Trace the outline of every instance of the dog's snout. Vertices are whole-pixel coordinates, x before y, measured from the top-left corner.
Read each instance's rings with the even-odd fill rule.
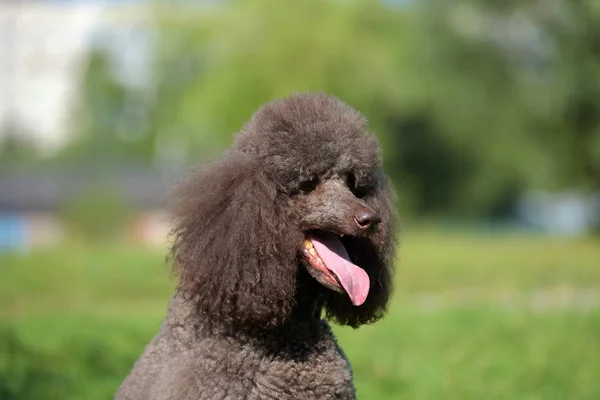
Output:
[[[381,217],[376,211],[369,209],[362,209],[356,214],[354,218],[356,222],[360,229],[368,229],[375,226],[381,222]]]

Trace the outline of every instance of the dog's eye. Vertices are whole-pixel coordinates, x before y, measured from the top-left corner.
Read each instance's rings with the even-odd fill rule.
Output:
[[[357,184],[357,180],[355,175],[353,173],[349,173],[347,177],[347,185],[353,194],[358,198],[362,198],[368,194],[369,188],[365,186],[359,185]]]
[[[347,177],[347,185],[352,191],[356,186],[356,178],[354,174],[353,173],[349,173]]]
[[[306,180],[301,182],[299,186],[299,190],[305,193],[308,193],[313,191],[317,186],[319,182],[319,178],[315,176],[313,176]]]

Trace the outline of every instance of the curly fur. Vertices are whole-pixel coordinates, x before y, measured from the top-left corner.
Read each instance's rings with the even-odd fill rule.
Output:
[[[165,322],[117,393],[116,399],[354,399],[355,395],[350,366],[321,314],[341,324],[355,327],[376,321],[384,315],[391,292],[393,258],[396,244],[392,192],[387,178],[383,172],[379,146],[374,135],[367,130],[365,117],[334,97],[321,94],[302,94],[265,104],[253,117],[236,138],[232,148],[218,160],[194,172],[175,192],[173,207],[175,240],[169,257],[180,281]],[[346,294],[328,288],[310,268],[301,251],[306,233],[316,229],[345,235],[341,240],[355,263],[368,273],[371,285],[366,302],[355,307]],[[374,210],[381,216],[381,223],[374,229],[359,229],[354,219],[358,210]]]

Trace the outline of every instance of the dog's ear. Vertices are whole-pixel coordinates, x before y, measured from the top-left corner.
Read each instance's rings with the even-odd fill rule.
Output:
[[[296,243],[300,243],[302,238],[295,238],[283,195],[278,192],[274,182],[265,175],[258,163],[240,152],[233,151],[216,162],[195,172],[175,192],[173,208],[174,220],[173,236],[174,242],[171,252],[171,260],[179,278],[178,293],[186,299],[196,302],[201,311],[222,322],[234,325],[249,325],[269,328],[280,324],[288,318],[293,306],[296,280]]]
[[[397,218],[395,210],[395,195],[391,184],[386,176],[381,172],[374,190],[362,199],[380,214],[382,219],[374,236],[353,238],[352,261],[366,271],[370,279],[370,289],[366,301],[360,306],[352,305],[347,296],[339,295],[330,296],[326,299],[325,306],[327,317],[334,320],[343,325],[347,325],[356,328],[360,325],[375,322],[385,314],[388,302],[392,293],[397,240]]]

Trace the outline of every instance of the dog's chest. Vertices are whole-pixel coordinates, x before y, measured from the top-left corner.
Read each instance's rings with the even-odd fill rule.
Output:
[[[214,386],[214,392],[208,398],[238,399],[234,394],[243,395],[240,399],[256,400],[271,399],[283,400],[326,399],[355,399],[355,395],[350,364],[331,335],[316,343],[288,342],[277,350],[261,351],[252,346],[246,345],[241,346],[234,342],[226,343],[220,342],[207,347],[201,358],[202,372],[198,378],[203,381],[211,375],[210,381],[220,383]]]
[[[253,378],[255,388],[252,392],[256,394],[248,399],[279,399],[283,400],[290,399],[354,399],[354,389],[351,370],[348,361],[339,352],[332,348],[320,354],[312,354],[306,359],[275,359],[261,363]]]

